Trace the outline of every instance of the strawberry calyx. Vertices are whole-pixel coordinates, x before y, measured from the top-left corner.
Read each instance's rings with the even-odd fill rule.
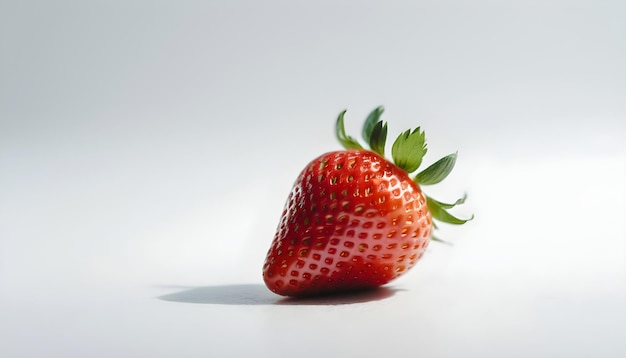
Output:
[[[401,133],[394,142],[391,149],[391,154],[394,164],[409,174],[416,172],[421,166],[423,158],[427,152],[427,146],[424,131],[419,126],[413,130],[409,129]],[[368,115],[363,126],[362,135],[370,150],[384,157],[388,128],[387,123],[380,119],[385,107],[379,106]],[[434,185],[444,180],[454,168],[458,154],[457,151],[436,161],[413,176],[413,181],[420,186]],[[426,194],[427,206],[433,219],[447,224],[461,225],[473,219],[473,215],[466,219],[459,218],[451,214],[448,210],[464,203],[467,198],[466,194],[453,203],[445,203],[434,199]],[[368,150],[354,138],[345,134],[344,119],[346,109],[340,113],[336,123],[336,136],[342,146],[346,149]],[[435,241],[446,242],[433,235],[431,239]],[[433,221],[433,227],[437,228],[437,224]]]

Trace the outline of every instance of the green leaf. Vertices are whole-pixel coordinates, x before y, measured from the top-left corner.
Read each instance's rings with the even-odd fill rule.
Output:
[[[344,116],[347,110],[345,110],[340,113],[336,123],[336,136],[337,138],[344,148],[349,149],[364,149],[353,137],[347,136],[345,131],[344,124]]]
[[[453,203],[450,204],[441,202],[431,198],[429,199],[431,200],[441,207],[445,209],[450,209],[458,205],[460,205],[464,203],[467,197],[467,196],[466,192],[463,197],[458,199]]]
[[[384,106],[379,106],[372,111],[367,117],[362,130],[362,135],[364,140],[369,144],[371,141],[372,133],[375,127],[380,120],[381,115],[384,111]]]
[[[468,221],[473,219],[473,215],[468,219],[461,219],[454,216],[447,212],[447,211],[444,207],[440,206],[440,202],[437,201],[427,196],[427,206],[433,218],[442,222],[459,225],[466,223]]]
[[[452,243],[443,240],[438,237],[431,235],[431,240],[434,241],[451,246],[452,246]]]
[[[387,123],[381,121],[376,124],[371,134],[370,141],[369,140],[370,147],[373,151],[384,157],[385,147],[387,135]]]
[[[404,170],[409,173],[413,172],[418,169],[422,162],[423,156],[427,153],[427,148],[425,140],[425,134],[418,126],[414,131],[407,130],[399,135],[393,144],[392,149],[392,156],[395,164]]]
[[[440,182],[447,177],[454,167],[458,153],[454,153],[449,155],[442,158],[425,169],[416,175],[414,180],[421,185],[429,185],[436,184]]]

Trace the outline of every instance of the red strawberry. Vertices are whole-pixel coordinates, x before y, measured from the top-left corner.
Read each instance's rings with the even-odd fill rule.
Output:
[[[433,219],[454,224],[462,224],[468,221],[451,216],[446,210],[464,202],[465,197],[452,204],[445,204],[428,197],[421,191],[419,184],[425,185],[438,183],[448,175],[455,164],[456,153],[446,156],[419,173],[412,179],[408,174],[417,170],[427,149],[424,132],[418,128],[404,132],[397,138],[392,147],[393,164],[383,157],[388,126],[379,119],[384,109],[380,106],[368,116],[363,129],[363,135],[372,150],[366,150],[355,140],[345,134],[343,122],[345,111],[340,114],[336,126],[337,137],[346,150],[327,153],[314,160],[300,173],[288,198],[275,236],[262,269],[265,283],[272,292],[287,296],[307,296],[371,288],[383,285],[405,273],[417,263],[432,238]]]

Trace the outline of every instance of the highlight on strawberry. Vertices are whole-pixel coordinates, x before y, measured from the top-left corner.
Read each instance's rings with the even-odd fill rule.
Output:
[[[344,126],[345,110],[340,113],[336,123],[336,136],[345,150],[329,152],[311,161],[298,176],[288,197],[275,235],[264,262],[263,277],[266,286],[276,294],[295,297],[312,296],[359,290],[381,286],[404,274],[418,262],[431,240],[442,241],[432,234],[437,222],[461,225],[474,217],[463,219],[450,214],[449,209],[464,203],[466,195],[452,203],[444,203],[425,195],[420,186],[434,185],[446,178],[455,165],[457,153],[449,154],[417,173],[427,149],[425,134],[419,127],[401,133],[391,146],[391,160],[385,158],[387,124],[380,119],[384,109],[380,106],[369,113],[362,130],[362,135],[368,145],[368,149],[346,134]]]

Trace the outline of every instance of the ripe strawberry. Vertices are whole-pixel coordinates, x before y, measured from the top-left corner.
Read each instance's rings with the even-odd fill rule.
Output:
[[[327,153],[310,162],[298,177],[288,198],[272,244],[268,252],[263,269],[263,278],[268,288],[278,294],[288,296],[306,296],[348,291],[381,286],[407,272],[422,256],[431,239],[439,240],[432,236],[433,219],[454,224],[464,224],[467,220],[454,217],[446,210],[464,202],[465,197],[452,204],[442,203],[426,196],[418,186],[438,183],[450,173],[456,161],[456,153],[446,156],[419,173],[412,179],[408,174],[417,170],[426,151],[425,134],[418,128],[403,132],[392,145],[392,155],[394,164],[384,158],[387,126],[380,118],[384,108],[380,107],[370,113],[363,128],[363,135],[372,150],[366,150],[354,139],[346,135],[343,122],[345,111],[340,114],[336,126],[337,138],[346,150]]]

